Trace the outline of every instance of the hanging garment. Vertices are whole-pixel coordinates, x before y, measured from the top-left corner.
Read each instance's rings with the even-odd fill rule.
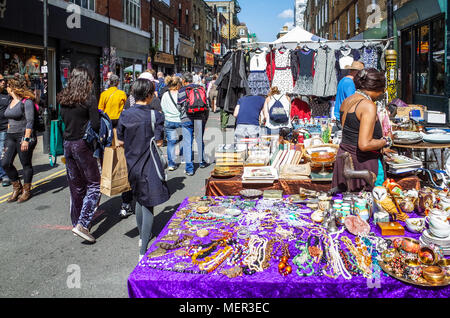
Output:
[[[245,95],[250,95],[250,89],[248,84],[244,52],[241,49],[229,55],[216,81],[216,84],[218,89],[217,106],[228,113],[232,113],[237,103],[238,99]]]
[[[251,58],[250,63],[250,74],[248,79],[249,85],[250,90],[252,95],[267,95],[270,89],[270,85],[269,80],[266,73],[267,62],[266,61],[266,55],[263,51],[263,53],[256,54]]]
[[[276,64],[274,78],[272,82],[272,87],[278,87],[281,94],[293,94],[293,80],[291,68],[290,52],[287,50],[283,51],[277,50],[275,53],[275,66]]]
[[[275,72],[275,51],[270,51],[266,56],[266,61],[267,65],[266,69],[266,73],[270,83],[272,83],[274,74]]]
[[[315,71],[313,79],[313,84],[312,95],[322,97],[326,97],[336,95],[337,89],[337,81],[335,64],[336,60],[334,51],[329,48],[319,48],[315,57],[314,65]]]
[[[295,116],[299,119],[308,119],[308,121],[311,117],[311,110],[307,102],[304,101],[298,98],[297,98],[292,101],[291,106],[291,111],[290,116],[292,120]]]
[[[378,60],[379,57],[377,48],[369,46],[370,47],[363,47],[361,50],[361,57],[360,61],[364,63],[366,69],[371,68],[379,69]]]
[[[359,61],[361,56],[360,55],[359,51],[356,49],[346,48],[342,48],[340,49],[335,51],[335,56],[336,62],[335,64],[337,76],[337,80],[338,82],[346,75],[344,71],[346,66],[350,66],[353,62],[354,61]]]
[[[291,52],[291,66],[294,82],[295,80],[295,86],[292,93],[299,95],[311,95],[312,91],[313,84],[314,68],[314,62],[315,50],[305,50],[302,49]]]

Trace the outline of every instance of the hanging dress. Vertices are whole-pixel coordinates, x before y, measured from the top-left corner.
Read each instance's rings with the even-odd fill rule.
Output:
[[[267,95],[270,89],[270,85],[268,77],[266,71],[267,64],[266,59],[266,53],[262,52],[263,53],[256,54],[251,58],[250,63],[250,74],[248,78],[249,85],[250,89],[252,95]]]
[[[361,59],[360,61],[364,63],[366,69],[373,68],[378,69],[378,50],[374,47],[363,47],[361,50]]]
[[[345,68],[346,66],[350,66],[353,62],[354,61],[359,61],[360,59],[360,54],[359,50],[355,49],[348,48],[342,48],[340,49],[335,51],[336,65],[337,81],[339,82],[344,76],[345,78]]]
[[[276,50],[275,55],[275,72],[274,77],[272,83],[272,87],[278,87],[281,94],[293,94],[293,78],[291,69],[290,64],[291,66],[290,52],[287,50],[280,52],[280,50]]]
[[[312,95],[313,81],[314,61],[315,51],[311,50],[306,51],[302,49],[291,53],[292,55],[292,63],[295,68],[293,68],[292,72],[294,76],[294,80],[296,81],[293,93],[297,95]]]

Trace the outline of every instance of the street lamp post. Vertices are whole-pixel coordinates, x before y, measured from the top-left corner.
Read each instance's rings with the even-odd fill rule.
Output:
[[[393,27],[393,0],[387,0],[387,36],[391,40],[389,48],[386,52],[386,60],[387,82],[387,98],[388,102],[390,102],[397,97],[397,53],[394,49],[393,42],[393,34],[394,36]]]

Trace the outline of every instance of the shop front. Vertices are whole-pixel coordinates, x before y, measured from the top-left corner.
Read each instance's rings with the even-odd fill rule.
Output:
[[[192,69],[192,61],[194,57],[194,47],[193,43],[181,37],[180,36],[177,51],[177,68],[179,72],[190,72]]]
[[[163,72],[166,75],[170,75],[174,74],[175,68],[175,59],[173,55],[171,54],[166,53],[162,52],[156,52],[152,64],[154,69],[159,72]]]
[[[111,27],[111,54],[108,56],[108,48],[104,49],[103,67],[108,68],[113,72],[120,77],[120,81],[119,88],[123,90],[128,94],[130,93],[130,89],[133,82],[147,67],[147,61],[150,44],[150,34],[142,31],[134,32],[130,32],[126,30],[114,27]],[[102,73],[104,78],[108,70],[106,68]]]
[[[406,4],[395,12],[397,28],[400,32],[400,60],[401,98],[407,103],[425,105],[429,109],[446,113],[448,120],[449,110],[448,92],[446,84],[447,77],[446,70],[446,22],[445,15],[446,7],[442,1],[434,0],[425,2],[416,0]]]
[[[102,47],[106,45],[106,39],[107,29],[105,24],[99,21],[85,17],[81,20],[82,28],[68,28],[67,19],[70,14],[66,12],[66,4],[55,4],[48,7],[49,14],[48,33],[48,102],[50,106],[56,105],[56,94],[66,85],[71,69],[78,65],[86,66],[91,72],[94,77],[94,93],[99,94],[101,89],[100,72],[100,62]],[[43,76],[41,68],[44,60],[42,2],[31,0],[9,1],[0,19],[0,62],[0,72],[8,77],[18,73],[26,76],[31,89],[35,92],[36,96],[42,98],[43,90]],[[33,17],[25,19],[23,17]]]

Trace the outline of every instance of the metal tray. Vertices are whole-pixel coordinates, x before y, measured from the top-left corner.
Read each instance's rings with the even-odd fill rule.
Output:
[[[442,287],[450,285],[450,278],[447,278],[441,283],[434,284],[430,283],[419,283],[412,280],[397,276],[396,274],[391,271],[388,270],[386,266],[385,262],[381,261],[379,263],[380,266],[383,270],[385,272],[392,277],[403,282],[414,285],[418,286],[427,287]]]

